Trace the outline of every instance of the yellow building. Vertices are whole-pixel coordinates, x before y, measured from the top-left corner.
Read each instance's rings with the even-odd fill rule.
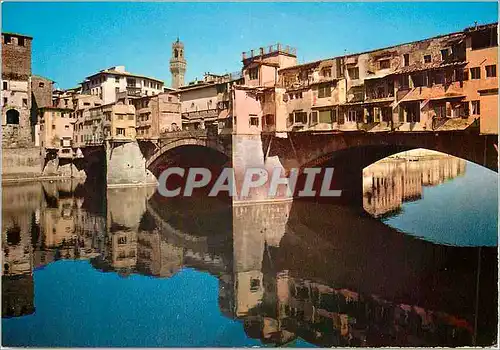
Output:
[[[39,116],[40,146],[47,151],[50,150],[55,150],[60,158],[73,157],[72,146],[74,124],[76,119],[71,116],[72,110],[68,109],[52,107],[45,107],[40,109]]]

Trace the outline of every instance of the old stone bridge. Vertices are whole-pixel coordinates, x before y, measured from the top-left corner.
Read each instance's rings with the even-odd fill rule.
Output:
[[[498,171],[497,135],[481,135],[477,130],[408,132],[395,131],[374,133],[363,131],[342,132],[326,131],[291,132],[287,133],[265,133],[253,135],[218,134],[216,130],[183,131],[165,134],[159,139],[139,140],[135,142],[121,143],[107,142],[104,148],[106,158],[105,169],[107,184],[111,187],[119,185],[155,183],[162,170],[170,166],[234,167],[236,184],[241,184],[245,168],[260,167],[268,168],[282,167],[285,173],[293,168],[303,169],[307,167],[334,167],[336,175],[335,180],[343,189],[360,185],[362,169],[367,166],[383,158],[402,151],[420,148],[438,151],[467,160],[485,167],[494,171]]]

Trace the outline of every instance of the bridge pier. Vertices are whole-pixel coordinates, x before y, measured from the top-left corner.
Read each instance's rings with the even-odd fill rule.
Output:
[[[106,154],[106,176],[107,186],[110,187],[128,185],[153,185],[157,183],[155,176],[146,168],[146,160],[142,153],[137,141],[131,142],[119,142],[107,141],[105,146]]]
[[[232,158],[235,180],[235,188],[237,196],[233,196],[233,203],[237,203],[247,201],[258,201],[284,199],[290,199],[291,197],[287,196],[283,185],[279,186],[276,195],[269,195],[271,177],[274,171],[281,170],[281,176],[285,178],[285,168],[282,164],[278,156],[269,156],[261,135],[240,135],[232,135]],[[245,179],[245,175],[249,169],[265,169],[268,174],[268,180],[264,185],[249,189],[249,193],[243,193],[243,186]]]

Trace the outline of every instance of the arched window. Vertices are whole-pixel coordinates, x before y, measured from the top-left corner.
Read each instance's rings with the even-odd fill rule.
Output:
[[[180,50],[180,56],[182,59],[183,55],[183,50]]]
[[[18,111],[14,109],[11,109],[7,111],[6,116],[6,120],[7,124],[19,124],[19,113]]]
[[[175,58],[178,58],[179,54],[178,49],[176,49],[175,48],[174,53]]]

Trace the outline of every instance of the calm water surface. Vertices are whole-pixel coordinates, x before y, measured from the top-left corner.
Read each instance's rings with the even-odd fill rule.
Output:
[[[497,338],[497,174],[449,156],[413,161],[398,159],[385,160],[365,169],[363,185],[363,210],[354,207],[297,201],[233,206],[226,201],[213,198],[165,199],[156,194],[154,188],[103,189],[95,184],[81,184],[73,181],[3,186],[2,229],[3,233],[2,306],[2,342],[4,346],[150,346],[412,346],[493,344]]]

